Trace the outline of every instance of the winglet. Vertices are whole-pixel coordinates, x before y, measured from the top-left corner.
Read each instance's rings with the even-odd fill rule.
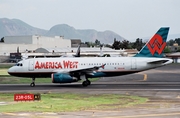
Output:
[[[166,46],[166,42],[169,30],[169,27],[161,27],[157,32],[146,44],[140,51],[140,52],[135,55],[134,57],[162,57],[164,56],[163,52]]]

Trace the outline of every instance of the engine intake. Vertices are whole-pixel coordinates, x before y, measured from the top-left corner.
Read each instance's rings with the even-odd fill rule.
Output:
[[[52,81],[52,83],[67,83],[76,82],[77,80],[72,77],[68,74],[64,74],[54,73],[51,75]]]

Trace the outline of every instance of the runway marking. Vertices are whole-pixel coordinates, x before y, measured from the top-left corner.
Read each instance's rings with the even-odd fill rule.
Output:
[[[146,117],[150,117],[161,116],[169,116],[180,115],[180,113],[167,113],[163,114],[148,114],[140,115],[126,116],[116,116],[104,117],[107,118],[135,118],[144,117],[142,118]]]
[[[144,74],[144,78],[143,81],[146,81],[147,79],[147,74]]]
[[[1,113],[7,115],[16,116],[18,114],[13,113],[3,112],[5,113]]]
[[[137,80],[140,81],[147,81],[147,74],[142,74],[144,75],[143,80]]]

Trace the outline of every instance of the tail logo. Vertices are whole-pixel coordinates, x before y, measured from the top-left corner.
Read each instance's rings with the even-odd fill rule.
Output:
[[[165,41],[164,43],[162,38],[159,34],[155,34],[151,39],[147,45],[148,48],[152,55],[154,55],[155,51],[156,52],[160,55],[163,51],[166,45],[166,43]]]

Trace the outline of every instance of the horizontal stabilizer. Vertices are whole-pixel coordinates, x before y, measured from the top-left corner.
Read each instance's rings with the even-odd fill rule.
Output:
[[[160,64],[165,63],[169,60],[156,60],[158,61],[153,61],[147,63],[149,64]]]

